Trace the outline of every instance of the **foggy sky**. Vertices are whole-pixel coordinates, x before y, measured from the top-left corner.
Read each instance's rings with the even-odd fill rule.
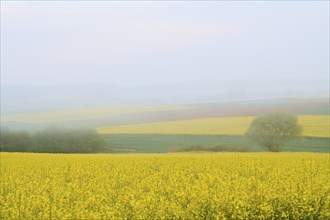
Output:
[[[57,83],[108,83],[116,85],[140,85],[166,83],[229,80],[298,78],[303,79],[329,79],[329,1],[295,1],[231,2],[227,1],[211,2],[174,2],[94,2],[90,1],[78,2],[58,2],[54,1],[34,2],[7,2],[1,1],[1,84],[20,84],[49,85]]]

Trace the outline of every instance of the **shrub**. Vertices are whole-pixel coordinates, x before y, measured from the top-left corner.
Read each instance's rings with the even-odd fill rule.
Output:
[[[31,135],[26,132],[18,131],[10,131],[7,129],[1,129],[1,151],[14,152],[34,152],[57,153],[93,153],[101,151],[105,147],[106,143],[105,139],[99,134],[95,130],[87,129],[70,129],[49,128]]]

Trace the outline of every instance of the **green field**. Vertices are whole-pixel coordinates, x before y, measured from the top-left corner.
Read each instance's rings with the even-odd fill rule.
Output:
[[[188,135],[108,135],[106,137],[108,141],[108,147],[107,152],[113,152],[111,148],[117,148],[117,152],[123,153],[127,151],[125,150],[120,151],[120,148],[135,150],[136,153],[164,153],[169,152],[174,149],[181,149],[188,146],[195,145],[202,145],[206,147],[211,147],[217,145],[225,145],[234,148],[246,148],[250,151],[259,152],[264,150],[264,149],[249,141],[243,136],[210,136]],[[286,144],[283,148],[284,151],[301,152],[319,152],[330,153],[330,138],[305,138],[304,140],[292,141]]]

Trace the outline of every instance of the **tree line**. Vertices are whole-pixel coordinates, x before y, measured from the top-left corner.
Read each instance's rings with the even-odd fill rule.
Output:
[[[96,153],[101,151],[106,145],[106,140],[99,134],[95,130],[89,129],[72,129],[48,128],[44,130],[31,134],[25,131],[14,131],[7,129],[1,128],[1,134],[0,149],[4,152],[29,152],[52,153]]]

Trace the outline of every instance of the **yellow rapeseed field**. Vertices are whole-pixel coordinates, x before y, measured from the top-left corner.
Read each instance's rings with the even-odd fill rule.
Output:
[[[11,153],[1,153],[1,180],[0,219],[154,219],[330,219],[330,177],[329,154],[307,153],[198,153],[114,155],[78,155]]]
[[[329,115],[310,115],[306,116],[299,116],[298,119],[299,123],[303,126],[305,136],[324,137],[330,137],[330,119]]]
[[[99,133],[104,134],[171,134],[206,135],[243,135],[254,118],[251,116],[244,116],[242,117],[229,117],[207,118],[202,118],[196,119],[175,121],[152,123],[129,125],[110,126],[100,127],[97,129]],[[329,115],[302,115],[298,116],[299,123],[303,126],[304,132],[304,136],[325,137],[329,137],[330,135],[329,129],[330,125],[330,120]]]

